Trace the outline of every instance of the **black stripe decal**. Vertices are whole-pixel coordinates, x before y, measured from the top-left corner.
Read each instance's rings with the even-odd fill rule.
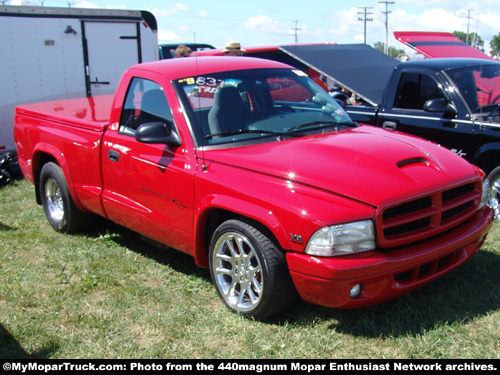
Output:
[[[409,45],[416,46],[464,46],[464,45],[468,46],[469,45],[464,42],[441,42],[437,41],[439,42],[408,42]]]

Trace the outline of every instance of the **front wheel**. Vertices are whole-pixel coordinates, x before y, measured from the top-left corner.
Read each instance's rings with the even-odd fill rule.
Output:
[[[490,183],[491,189],[491,197],[490,204],[495,214],[495,219],[500,220],[500,166],[494,169],[488,176],[488,179]]]
[[[233,311],[254,319],[263,319],[279,313],[290,307],[296,299],[297,295],[287,267],[284,254],[266,234],[255,225],[244,219],[227,220],[218,227],[212,238],[209,255],[211,276],[218,293],[226,305]]]
[[[79,210],[75,205],[69,192],[67,182],[61,167],[55,163],[49,162],[43,166],[40,176],[40,185],[39,185],[41,201],[47,218],[52,227],[57,231],[63,233],[73,233],[83,228],[87,221],[87,214]]]

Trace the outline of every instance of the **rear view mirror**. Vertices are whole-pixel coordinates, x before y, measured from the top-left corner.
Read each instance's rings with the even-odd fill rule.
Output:
[[[137,130],[135,137],[137,141],[142,143],[157,144],[164,144],[177,147],[182,144],[181,140],[179,136],[175,130],[173,124],[169,122],[149,122],[141,125]]]

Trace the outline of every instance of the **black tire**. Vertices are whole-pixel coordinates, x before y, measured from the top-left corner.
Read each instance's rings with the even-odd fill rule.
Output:
[[[63,233],[75,233],[82,229],[88,221],[88,215],[77,208],[74,203],[69,192],[67,182],[61,167],[55,163],[49,162],[43,166],[40,176],[39,192],[44,211],[47,218],[52,227],[58,232]]]
[[[230,220],[221,224],[214,233],[211,240],[209,254],[210,271],[213,282],[219,295],[229,309],[246,317],[261,320],[285,311],[294,303],[298,296],[287,267],[284,253],[263,230],[259,230],[257,225],[243,218]]]
[[[495,219],[500,220],[500,166],[493,169],[488,176],[488,179],[490,183],[491,189],[491,197],[490,204],[493,209],[495,213]]]

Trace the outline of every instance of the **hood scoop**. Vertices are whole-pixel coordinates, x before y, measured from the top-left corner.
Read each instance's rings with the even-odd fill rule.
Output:
[[[426,158],[422,157],[413,157],[415,158],[410,158],[402,160],[396,163],[397,167],[401,169],[405,168],[406,167],[419,164],[423,164],[428,165],[430,164],[428,160]]]

